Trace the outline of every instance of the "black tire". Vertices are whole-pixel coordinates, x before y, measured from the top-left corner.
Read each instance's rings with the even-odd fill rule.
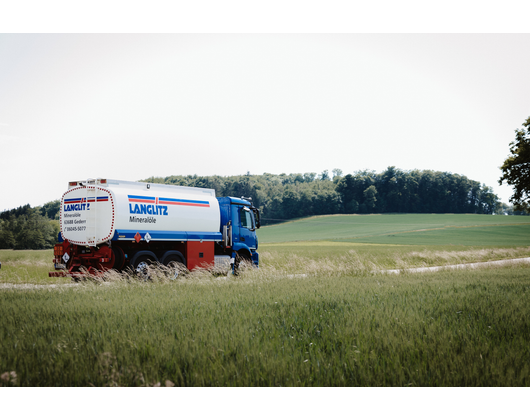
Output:
[[[236,255],[234,263],[234,267],[233,271],[234,275],[239,275],[244,268],[250,266],[251,264],[251,259],[247,252],[236,252]]]
[[[133,258],[131,263],[133,270],[139,277],[145,281],[149,280],[150,276],[150,267],[158,262],[158,260],[155,254],[149,251],[139,251]]]
[[[164,255],[161,260],[163,265],[167,266],[170,271],[169,274],[170,279],[175,280],[181,273],[186,271],[186,261],[182,253],[178,251],[167,251]]]
[[[113,254],[114,252],[115,259],[113,267],[116,270],[120,270],[124,267],[125,261],[125,256],[124,252],[121,248],[117,246],[113,246],[112,248]]]
[[[172,262],[178,262],[186,266],[186,262],[185,258],[181,252],[177,251],[168,251],[162,256],[161,261],[163,265],[167,265]]]

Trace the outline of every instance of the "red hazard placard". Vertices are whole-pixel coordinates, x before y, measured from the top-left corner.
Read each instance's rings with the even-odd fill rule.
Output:
[[[135,239],[138,244],[142,238],[139,232],[137,232],[134,237],[134,239]]]

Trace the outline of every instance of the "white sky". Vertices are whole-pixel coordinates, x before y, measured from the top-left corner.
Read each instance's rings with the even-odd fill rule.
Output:
[[[457,173],[492,187],[504,203],[508,201],[512,188],[498,186],[499,167],[509,154],[508,145],[530,112],[530,34],[347,34],[343,33],[283,34],[33,34],[0,34],[0,211],[29,203],[33,206],[60,198],[70,180],[103,177],[136,181],[151,176],[188,175],[222,175],[318,172],[340,168],[345,174],[362,169],[381,171],[391,165],[404,170],[427,169]],[[50,32],[50,28],[36,26],[39,31]],[[23,25],[20,32],[32,32]]]

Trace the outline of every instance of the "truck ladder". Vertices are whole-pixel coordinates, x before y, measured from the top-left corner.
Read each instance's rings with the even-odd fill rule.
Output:
[[[86,232],[87,244],[89,246],[96,246],[97,219],[97,204],[98,188],[96,184],[96,180],[92,179],[87,179],[85,186],[86,186],[86,199],[87,209],[90,203],[90,210],[88,210],[86,214],[87,226]]]

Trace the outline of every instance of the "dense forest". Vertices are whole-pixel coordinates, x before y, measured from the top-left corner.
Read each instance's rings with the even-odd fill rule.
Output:
[[[60,228],[58,220],[59,215],[60,201],[56,200],[43,205],[45,206],[32,208],[29,204],[10,210],[0,213],[0,249],[43,249],[52,248],[56,242]]]
[[[341,170],[323,171],[319,176],[315,173],[273,175],[273,174],[233,176],[226,177],[216,176],[171,176],[164,178],[151,177],[143,181],[215,189],[218,196],[251,197],[254,205],[262,211],[264,224],[301,217],[316,215],[346,213],[381,213],[394,212],[417,213],[468,213],[491,214],[503,210],[503,206],[490,188],[462,175],[426,170],[404,171],[390,166],[382,173],[364,170],[343,176]]]
[[[255,206],[261,209],[263,225],[301,217],[329,214],[374,213],[400,212],[407,213],[468,213],[491,214],[495,213],[522,214],[501,203],[489,187],[457,174],[427,170],[403,171],[392,166],[380,173],[366,170],[343,176],[342,171],[334,169],[330,175],[327,170],[320,173],[275,174],[228,176],[204,176],[190,175],[186,176],[152,177],[142,181],[148,182],[215,189],[217,196],[230,196],[251,198]],[[19,249],[40,249],[53,247],[59,231],[58,219],[60,202],[56,200],[39,207],[32,208],[28,205],[0,213],[0,249],[10,248]]]

